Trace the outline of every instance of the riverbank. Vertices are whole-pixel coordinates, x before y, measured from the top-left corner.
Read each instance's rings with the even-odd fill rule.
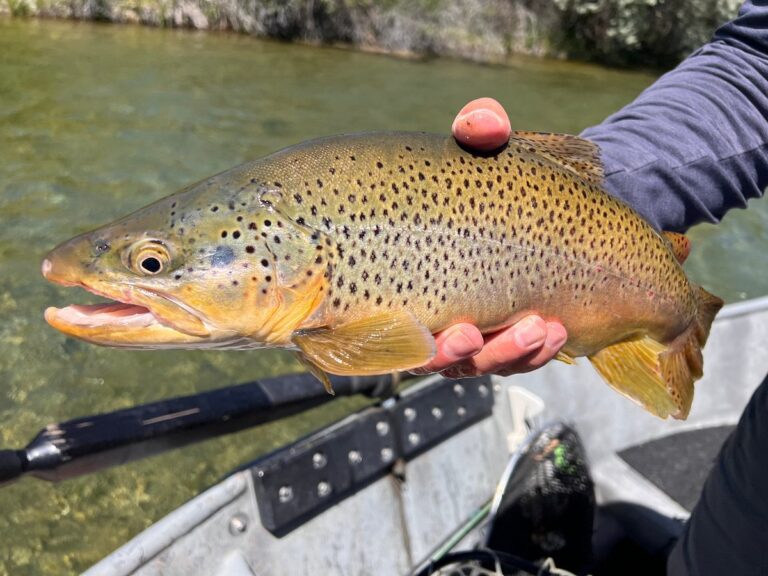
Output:
[[[262,37],[316,44],[343,44],[366,50],[405,55],[454,57],[488,63],[502,63],[514,54],[583,59],[621,66],[669,67],[708,39],[719,24],[733,17],[741,0],[604,0],[589,2],[579,0],[0,0],[0,12],[18,17],[35,17],[91,20],[207,30],[230,30]]]

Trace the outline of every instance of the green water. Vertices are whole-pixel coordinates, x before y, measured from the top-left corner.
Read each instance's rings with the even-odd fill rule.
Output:
[[[40,258],[56,243],[143,205],[190,182],[300,140],[324,134],[370,129],[415,129],[446,131],[457,108],[479,94],[497,97],[510,109],[514,127],[575,133],[623,105],[654,80],[652,76],[573,64],[521,60],[508,67],[482,67],[451,61],[416,62],[336,50],[271,43],[228,34],[203,34],[60,22],[0,21],[0,448],[23,446],[44,424],[299,369],[290,356],[269,352],[133,352],[104,349],[67,339],[46,326],[41,316],[45,306],[88,298],[45,283],[39,273]],[[260,430],[246,432],[59,485],[28,479],[0,490],[0,575],[75,574],[241,463],[344,414],[362,402],[350,399]],[[731,301],[768,293],[768,278],[753,271],[768,270],[768,203],[759,200],[748,212],[731,213],[723,226],[694,229],[695,250],[689,269],[695,278]]]

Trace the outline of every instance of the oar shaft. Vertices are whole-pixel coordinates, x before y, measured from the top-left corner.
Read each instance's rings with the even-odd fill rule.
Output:
[[[0,484],[11,482],[26,474],[51,481],[59,481],[139,459],[210,438],[235,432],[304,411],[333,399],[313,376],[303,373],[263,380],[137,406],[108,413],[78,418],[57,424],[52,424],[43,429],[24,450],[0,450]],[[371,377],[331,377],[337,397],[383,389],[392,377],[388,375]]]

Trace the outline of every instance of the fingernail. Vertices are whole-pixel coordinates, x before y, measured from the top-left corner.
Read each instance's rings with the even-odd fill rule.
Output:
[[[454,131],[459,127],[465,127],[469,128],[473,125],[484,125],[483,128],[487,130],[494,127],[501,128],[505,128],[505,122],[495,112],[485,109],[480,109],[471,111],[467,113],[458,115],[455,120],[453,126]]]
[[[557,323],[547,323],[547,329],[549,340],[549,346],[553,349],[558,349],[562,347],[567,340],[567,334],[561,325]]]
[[[444,343],[445,350],[450,354],[457,358],[461,359],[466,358],[475,354],[481,349],[476,344],[463,330],[458,330],[450,335]]]
[[[529,317],[522,320],[515,327],[515,341],[522,349],[531,349],[539,346],[544,343],[546,336],[546,330],[541,320]]]
[[[433,374],[435,371],[423,368],[415,368],[407,371],[409,372],[409,373],[417,376],[424,375]]]
[[[473,376],[475,375],[475,371],[472,368],[464,366],[460,366],[458,367],[454,367],[441,371],[441,375],[449,379],[461,379]]]

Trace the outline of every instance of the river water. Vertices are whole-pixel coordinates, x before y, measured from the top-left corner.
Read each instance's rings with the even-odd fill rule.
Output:
[[[128,352],[100,348],[66,338],[46,326],[41,315],[46,305],[88,301],[88,295],[48,285],[38,273],[42,256],[58,242],[124,214],[193,181],[290,144],[319,135],[373,129],[446,131],[457,108],[478,95],[494,96],[506,105],[517,128],[577,133],[628,102],[654,80],[654,76],[562,62],[517,60],[504,67],[479,66],[448,60],[410,61],[383,56],[262,41],[230,34],[199,33],[49,21],[0,21],[0,448],[20,448],[48,423],[301,369],[290,356],[274,352]],[[75,574],[240,464],[361,405],[354,400],[340,400],[306,415],[58,485],[27,478],[0,491],[0,575]],[[691,232],[695,250],[687,269],[696,280],[730,301],[768,294],[768,201],[759,200],[749,211],[733,211],[721,226],[699,226]]]

